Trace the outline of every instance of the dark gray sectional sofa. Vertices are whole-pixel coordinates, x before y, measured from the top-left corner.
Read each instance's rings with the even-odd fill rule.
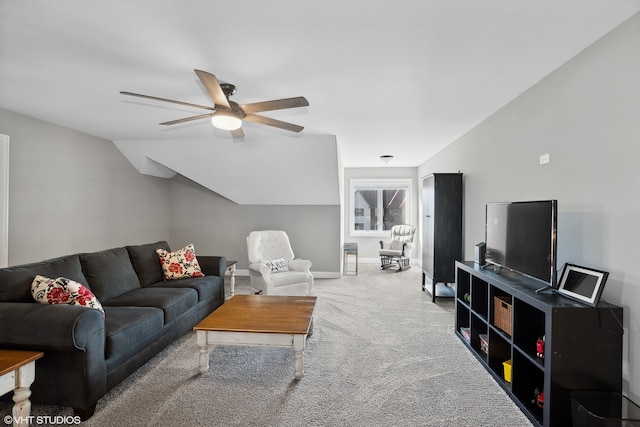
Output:
[[[31,402],[74,407],[75,413],[85,419],[92,415],[97,401],[115,386],[175,340],[193,328],[198,322],[224,303],[224,275],[226,268],[226,258],[221,256],[196,256],[205,277],[193,277],[163,282],[162,269],[155,250],[159,248],[170,249],[166,241],[109,249],[97,252],[70,255],[39,262],[0,269],[0,348],[44,351],[44,357],[36,362],[36,377],[32,389]],[[30,292],[30,285],[36,275],[68,278],[85,285],[93,292],[104,308],[105,314],[95,309],[80,306],[39,304],[34,301]]]

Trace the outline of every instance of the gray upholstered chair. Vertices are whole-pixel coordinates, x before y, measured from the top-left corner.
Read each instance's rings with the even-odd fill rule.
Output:
[[[410,259],[414,243],[413,244],[416,227],[409,225],[396,225],[391,228],[391,240],[387,241],[380,241],[380,249],[379,253],[381,258],[381,269],[386,269],[393,266],[396,261],[398,268],[398,272],[410,268]]]
[[[301,296],[314,294],[314,280],[310,270],[312,264],[310,260],[296,259],[286,232],[278,230],[252,231],[247,238],[249,268],[251,287],[265,295],[282,295]]]

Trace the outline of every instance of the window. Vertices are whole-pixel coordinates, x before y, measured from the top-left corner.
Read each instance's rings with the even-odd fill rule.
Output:
[[[350,195],[351,201],[350,226],[350,235],[386,236],[394,225],[407,223],[410,211],[411,179],[386,179],[382,180],[352,179]]]

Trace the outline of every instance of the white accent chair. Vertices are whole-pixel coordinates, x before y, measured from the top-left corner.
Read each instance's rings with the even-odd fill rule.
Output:
[[[409,225],[396,225],[391,228],[391,241],[380,241],[380,248],[379,252],[381,259],[381,269],[386,269],[392,267],[394,262],[397,262],[399,272],[410,268],[409,262],[414,244],[414,239],[416,227]]]
[[[247,238],[249,268],[251,287],[265,295],[280,295],[299,296],[314,295],[314,280],[310,270],[312,264],[310,260],[295,259],[288,235],[284,231],[274,230],[252,231]]]

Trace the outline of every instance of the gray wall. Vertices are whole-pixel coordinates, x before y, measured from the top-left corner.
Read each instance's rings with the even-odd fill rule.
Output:
[[[309,206],[240,206],[180,176],[170,180],[141,175],[111,142],[0,108],[0,133],[10,135],[9,242],[9,266],[77,252],[98,250],[122,245],[144,243],[165,239],[176,249],[193,242],[199,253],[219,254],[239,261],[238,268],[247,268],[246,237],[250,231],[270,228],[287,230],[297,256],[312,259],[314,272],[327,272],[337,275],[340,270],[340,207],[319,205]]]
[[[640,152],[640,14],[630,20],[567,63],[440,153],[419,167],[420,178],[432,172],[445,172],[459,169],[464,173],[465,193],[465,259],[473,259],[473,245],[484,240],[484,205],[490,201],[557,199],[559,204],[559,227],[558,232],[559,268],[567,261],[609,271],[610,275],[602,298],[625,308],[625,381],[636,401],[640,395],[640,270],[638,246],[640,239],[640,198],[638,194],[638,162]],[[551,163],[539,165],[539,156],[549,152]]]
[[[226,199],[183,177],[176,177],[171,180],[171,212],[172,221],[171,238],[172,246],[182,246],[189,243],[194,243],[197,253],[205,253],[215,255],[224,255],[229,259],[238,261],[238,269],[244,270],[248,269],[246,238],[252,230],[277,229],[287,231],[296,257],[312,260],[312,270],[318,277],[338,275],[340,270],[340,205],[307,205],[303,206],[279,205],[239,205]]]
[[[9,218],[9,265],[25,263],[77,252],[97,250],[112,247],[168,239],[170,234],[169,183],[163,179],[140,175],[111,142],[6,110],[0,109],[0,133],[10,135]]]

